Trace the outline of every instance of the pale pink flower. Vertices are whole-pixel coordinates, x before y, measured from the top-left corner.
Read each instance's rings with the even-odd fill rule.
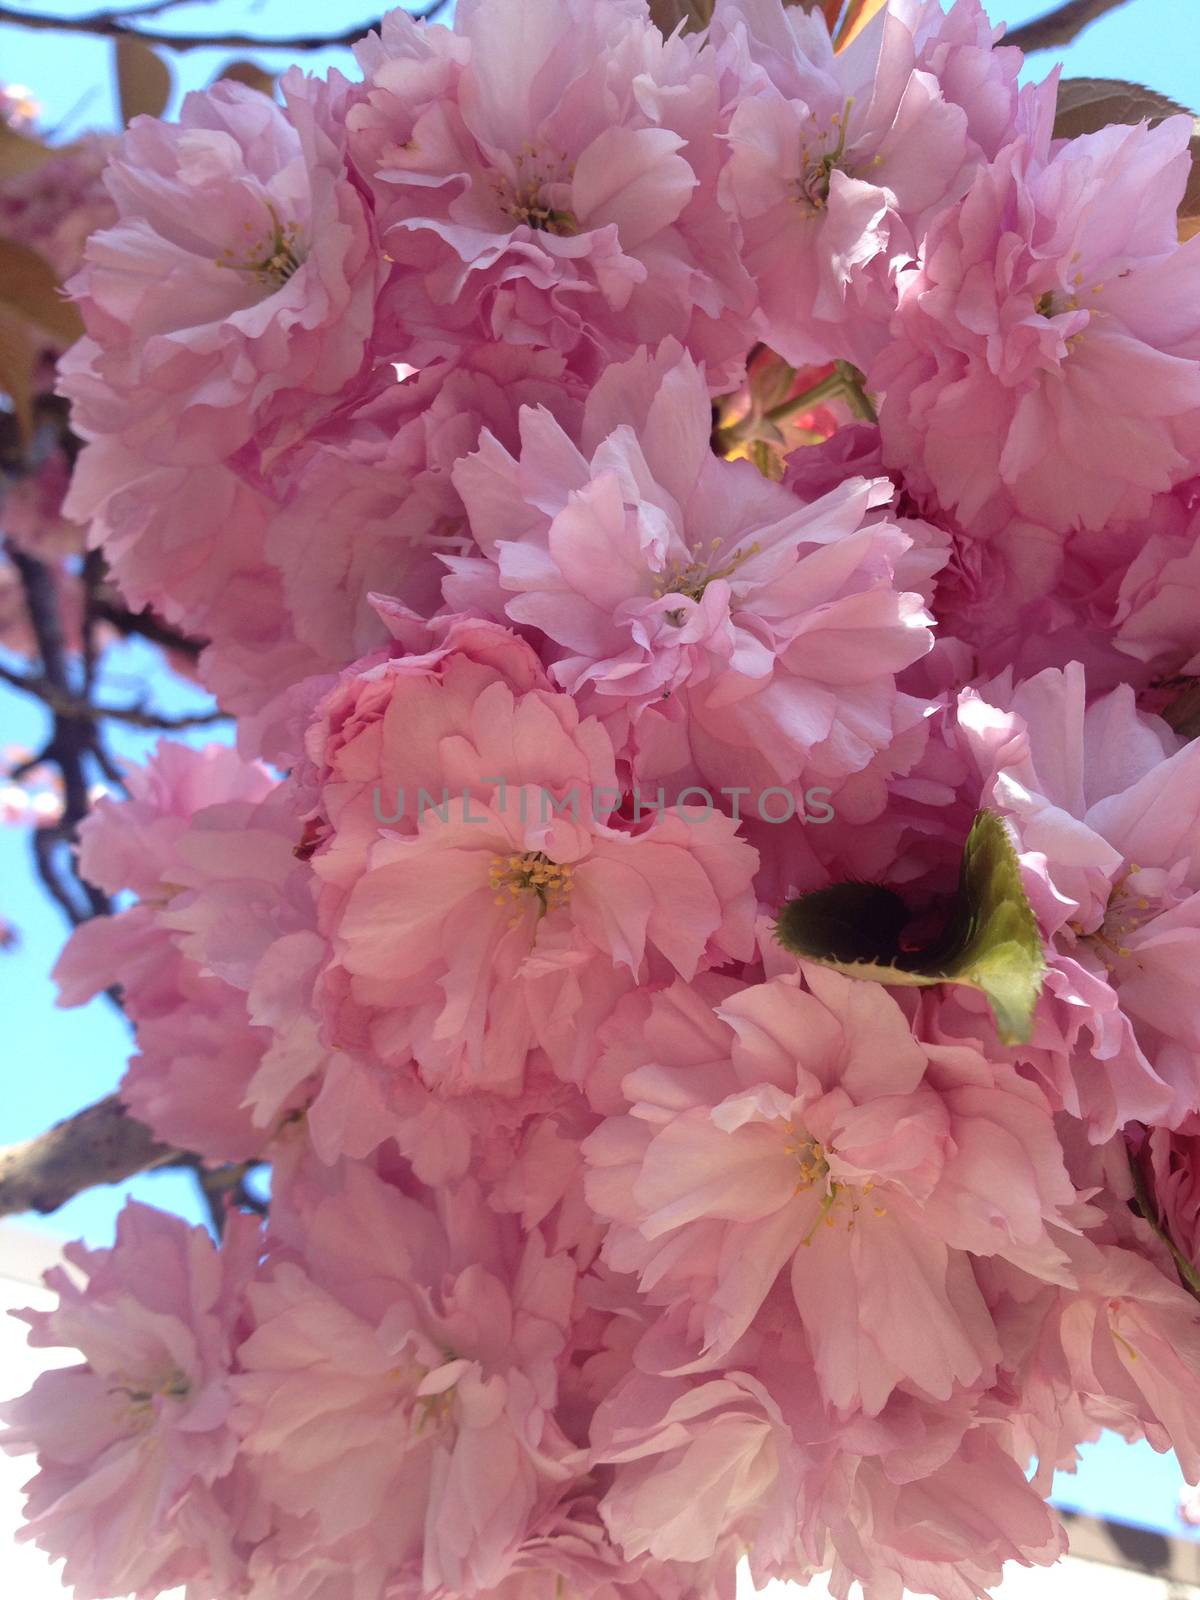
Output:
[[[87,438],[114,435],[153,462],[191,464],[222,459],[291,414],[326,404],[359,372],[373,324],[374,297],[383,268],[372,242],[365,203],[347,174],[316,84],[296,70],[285,82],[286,106],[230,80],[185,97],[178,126],[143,117],[133,123],[105,176],[119,221],[88,240],[83,271],[70,283],[89,332],[62,365],[62,391],[73,399],[75,428]]]
[[[764,479],[749,463],[720,461],[710,449],[711,414],[703,375],[689,357],[671,342],[608,371],[588,398],[577,443],[543,410],[523,412],[519,459],[490,437],[454,471],[476,538],[493,565],[455,557],[445,591],[452,606],[492,609],[544,637],[552,678],[603,722],[636,778],[744,786],[742,792],[803,782],[836,790],[888,748],[909,706],[895,688],[895,675],[930,649],[929,619],[917,594],[899,592],[893,573],[914,541],[878,512],[892,500],[889,480],[854,478],[810,505]]]
[[[200,661],[201,676],[225,709],[246,719],[238,732],[243,750],[269,752],[252,718],[302,680],[329,669],[327,661],[296,638],[280,571],[266,560],[265,537],[277,504],[259,483],[252,485],[223,464],[158,466],[111,435],[87,444],[77,463],[65,507],[68,516],[88,525],[88,543],[104,552],[131,610],[147,606],[186,634],[210,642]]]
[[[699,1360],[715,1365],[745,1332],[781,1272],[789,1271],[797,1310],[811,1343],[821,1391],[831,1405],[879,1412],[899,1382],[939,1399],[989,1376],[997,1355],[994,1330],[972,1274],[971,1255],[1001,1255],[1055,1280],[1066,1261],[1046,1230],[1074,1200],[1044,1094],[1009,1069],[990,1064],[975,1049],[923,1043],[886,990],[808,966],[803,979],[786,977],[734,993],[710,1012],[704,998],[680,986],[655,1000],[635,1051],[643,1063],[623,1080],[631,1112],[607,1123],[584,1144],[590,1168],[587,1191],[595,1210],[617,1222],[605,1250],[617,1268],[640,1271],[643,1287],[661,1304],[687,1297]]]
[[[720,200],[742,229],[744,258],[759,292],[758,333],[795,366],[842,356],[865,366],[882,348],[896,300],[896,272],[917,255],[929,220],[967,191],[974,173],[1012,133],[1020,55],[1013,49],[992,50],[992,27],[977,0],[961,0],[947,17],[937,0],[905,0],[885,6],[849,48],[835,54],[825,22],[818,8],[782,7],[777,0],[720,0],[710,32],[728,74],[730,160],[720,176]]]
[[[987,534],[1018,516],[1057,532],[1144,516],[1154,495],[1193,475],[1200,441],[1200,298],[1200,245],[1176,243],[1176,208],[1188,173],[1189,120],[1174,117],[1154,128],[1113,126],[1049,150],[1046,125],[1011,144],[976,176],[968,196],[931,223],[920,265],[904,274],[890,343],[867,376],[883,396],[880,416],[886,459],[918,494],[951,511],[976,534]]]
[[[1168,1253],[1129,1208],[1127,1198],[1106,1198],[1115,1222],[1082,1238],[1064,1234],[1062,1242],[1072,1260],[1073,1288],[1040,1288],[1002,1264],[988,1262],[983,1277],[1000,1326],[1010,1314],[1013,1322],[1006,1364],[1022,1400],[1013,1420],[1041,1427],[1030,1436],[1045,1464],[1039,1478],[1047,1490],[1054,1465],[1073,1465],[1074,1446],[1106,1427],[1130,1439],[1145,1438],[1159,1453],[1174,1449],[1185,1477],[1200,1479],[1200,1377],[1200,1311],[1193,1296],[1181,1286]],[[1129,1190],[1127,1158],[1122,1147],[1114,1150]]]
[[[292,853],[299,824],[280,806],[278,786],[265,770],[219,745],[200,750],[163,741],[145,767],[130,773],[127,801],[102,800],[81,827],[81,869],[88,880],[112,894],[133,889],[139,903],[83,924],[69,939],[54,970],[61,1005],[78,1005],[105,989],[117,987],[137,1034],[138,1049],[121,1084],[122,1099],[162,1139],[216,1160],[240,1160],[259,1153],[283,1112],[295,1108],[308,1080],[322,1062],[311,1017],[296,1001],[305,991],[294,979],[285,991],[283,973],[315,965],[304,939],[316,916],[305,870]]]
[[[453,31],[416,24],[398,9],[355,51],[366,79],[347,118],[352,156],[374,196],[381,235],[395,267],[383,306],[404,331],[422,337],[429,348],[492,339],[559,349],[589,376],[642,345],[673,334],[709,361],[714,385],[733,385],[751,342],[752,283],[739,259],[732,225],[716,205],[716,175],[725,158],[712,56],[697,35],[663,38],[641,0],[459,0]]]
[[[318,800],[313,869],[328,886],[321,894],[321,918],[335,961],[326,981],[332,1038],[359,1028],[384,1060],[417,1060],[427,1081],[460,1092],[472,1086],[517,1091],[528,1051],[539,1045],[573,1078],[591,1054],[588,1033],[630,984],[751,955],[755,853],[739,837],[733,820],[710,807],[683,806],[631,827],[616,816],[621,797],[608,735],[566,695],[519,685],[467,654],[435,654],[380,663],[337,691],[325,718],[355,716],[353,785],[333,784]],[[323,765],[330,757],[313,742],[309,750]]]
[[[472,1184],[417,1200],[354,1163],[341,1170],[338,1187],[304,1216],[302,1258],[285,1251],[250,1291],[254,1330],[241,1348],[240,1421],[248,1454],[266,1494],[285,1514],[309,1518],[312,1555],[318,1559],[349,1539],[364,1574],[412,1573],[426,1591],[489,1589],[505,1578],[540,1506],[570,1477],[579,1457],[553,1419],[558,1369],[568,1338],[576,1269],[565,1255],[549,1255],[540,1235],[488,1213]]]
[[[229,1517],[214,1489],[233,1469],[239,1441],[232,1427],[233,1396],[230,1377],[245,1289],[258,1257],[258,1227],[251,1219],[231,1213],[219,1253],[204,1229],[131,1201],[118,1218],[116,1245],[103,1251],[68,1244],[64,1254],[83,1282],[59,1267],[46,1274],[61,1303],[54,1311],[18,1313],[31,1326],[30,1343],[79,1349],[81,1364],[40,1374],[28,1394],[5,1405],[3,1447],[13,1453],[37,1451],[40,1471],[28,1486],[28,1523],[20,1537],[33,1538],[53,1556],[66,1556],[64,1580],[82,1600],[105,1600],[115,1594],[155,1595],[175,1585],[229,1576]]]

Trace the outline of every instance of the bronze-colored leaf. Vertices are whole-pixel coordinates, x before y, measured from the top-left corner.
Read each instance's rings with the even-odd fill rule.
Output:
[[[1192,113],[1169,98],[1138,84],[1119,80],[1084,78],[1066,78],[1059,83],[1054,134],[1055,138],[1075,138],[1113,124],[1133,124],[1145,121],[1156,123],[1171,115]]]
[[[79,311],[63,294],[54,273],[43,257],[32,249],[9,239],[0,238],[0,302],[64,346],[73,343],[84,331]]]
[[[0,123],[0,180],[11,178],[36,169],[62,152],[65,147],[52,147]]]
[[[213,81],[231,80],[261,92],[269,97],[273,97],[276,80],[276,76],[261,65],[247,59],[234,59],[223,66],[215,75]]]
[[[1179,207],[1179,219],[1178,230],[1181,241],[1185,241],[1200,232],[1200,132],[1189,142],[1192,164],[1186,189]]]
[[[116,73],[121,113],[126,125],[137,115],[161,116],[170,98],[173,82],[171,70],[165,61],[143,41],[129,34],[124,34],[117,38],[115,49]]]
[[[23,446],[28,445],[33,433],[33,385],[41,348],[25,319],[7,306],[0,305],[0,392],[9,396]]]
[[[685,32],[701,31],[711,21],[714,0],[649,0],[649,8],[652,19],[664,35],[670,36],[681,22],[685,23]]]

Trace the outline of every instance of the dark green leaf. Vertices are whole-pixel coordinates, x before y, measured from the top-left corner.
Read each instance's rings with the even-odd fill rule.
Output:
[[[911,917],[900,895],[879,885],[844,883],[797,898],[784,906],[775,928],[779,940],[793,955],[834,967],[852,977],[908,987],[955,983],[978,989],[989,1001],[1001,1040],[1008,1044],[1028,1041],[1044,974],[1044,955],[1037,924],[1022,885],[1019,865],[1004,823],[996,813],[984,810],[977,814],[964,847],[958,887],[945,931],[923,949],[905,949],[900,938]]]

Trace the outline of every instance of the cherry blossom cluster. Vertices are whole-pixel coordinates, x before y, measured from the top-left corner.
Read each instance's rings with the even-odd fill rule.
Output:
[[[1191,119],[1054,138],[1055,79],[1028,88],[977,0],[892,0],[838,52],[820,13],[774,0],[718,0],[706,30],[663,37],[642,0],[459,0],[452,30],[392,12],[356,51],[360,76],[285,77],[281,104],[229,81],[186,98],[177,124],[136,118],[104,176],[117,220],[91,237],[70,288],[88,330],[58,368],[84,448],[66,500],[127,596],[207,642],[201,675],[238,721],[238,749],[167,744],[86,822],[80,868],[124,907],[77,930],[56,968],[64,1005],[119,984],[137,1035],[121,1096],[161,1139],[219,1162],[271,1162],[269,1221],[231,1212],[223,1239],[131,1203],[110,1250],[75,1249],[30,1337],[80,1353],[7,1408],[7,1448],[37,1452],[28,1526],[85,1600],[183,1590],[193,1600],[728,1600],[744,1557],[756,1584],[828,1574],[833,1595],[983,1597],[1008,1563],[1051,1563],[1065,1548],[1048,1485],[1106,1427],[1200,1469],[1200,752],[1179,712],[1200,667],[1200,240],[1177,243]],[[977,813],[1001,817],[1040,940],[1040,992],[1022,1040],[970,985],[881,982],[787,952],[775,931],[785,901],[837,884],[884,885],[936,929]]]

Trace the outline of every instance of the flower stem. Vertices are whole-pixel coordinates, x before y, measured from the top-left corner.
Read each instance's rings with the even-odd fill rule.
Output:
[[[1178,1247],[1156,1217],[1157,1209],[1150,1198],[1141,1166],[1131,1150],[1129,1154],[1129,1162],[1138,1212],[1149,1225],[1170,1252],[1185,1286],[1195,1298],[1200,1299],[1200,1273]]]
[[[843,387],[842,391],[852,413],[856,418],[877,424],[878,417],[875,409],[865,390],[865,382],[863,373],[850,363],[839,359],[835,364],[836,371]]]

